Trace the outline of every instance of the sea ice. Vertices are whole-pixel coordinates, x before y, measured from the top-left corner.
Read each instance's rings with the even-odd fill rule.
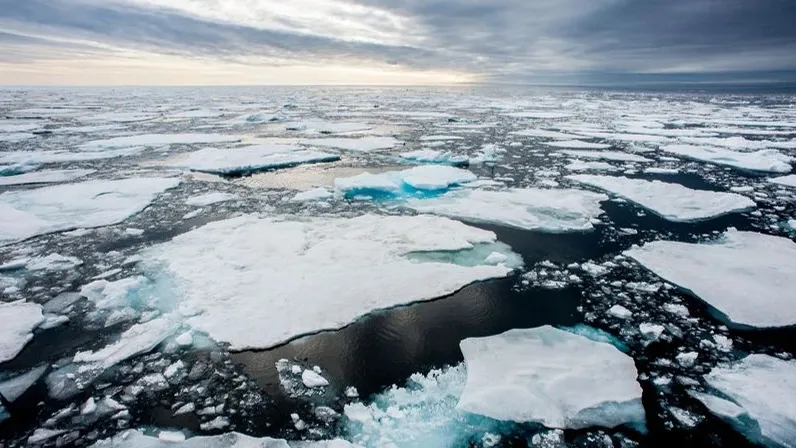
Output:
[[[8,401],[13,403],[27,391],[34,384],[43,376],[47,369],[47,365],[44,365],[33,369],[26,373],[0,382],[0,395]]]
[[[704,403],[713,413],[726,420],[753,442],[767,446],[796,447],[796,406],[792,399],[796,390],[796,362],[783,360],[762,354],[753,354],[730,365],[716,367],[705,377],[706,383],[725,398],[713,397],[709,395],[696,394],[695,397]]]
[[[130,277],[111,282],[106,280],[98,280],[81,287],[80,295],[95,303],[97,309],[106,309],[121,308],[135,303],[136,293],[143,288],[149,283],[146,277],[140,276]]]
[[[395,195],[401,194],[412,194],[415,190],[432,191],[444,190],[452,186],[458,185],[477,180],[477,176],[471,172],[463,169],[442,165],[424,165],[401,171],[376,174],[365,173],[347,178],[339,178],[335,180],[335,187],[350,196],[371,192],[388,193]]]
[[[569,171],[581,172],[579,171],[617,171],[619,168],[604,162],[590,162],[574,161],[567,166],[563,167]]]
[[[292,197],[290,201],[297,202],[305,202],[310,201],[323,200],[328,199],[334,197],[334,194],[327,189],[322,187],[299,193]]]
[[[0,163],[23,165],[49,164],[75,162],[109,159],[120,157],[136,155],[142,152],[146,148],[142,147],[132,147],[113,150],[74,152],[58,150],[48,151],[22,151],[0,152]]]
[[[493,223],[522,229],[555,232],[586,231],[593,229],[592,220],[603,213],[599,204],[608,199],[606,195],[580,190],[512,189],[499,191],[470,190],[454,191],[437,198],[410,200],[407,205],[420,213],[428,213],[451,217],[473,222]]]
[[[769,179],[769,182],[780,185],[796,188],[796,174],[774,178]]]
[[[65,256],[55,253],[42,257],[36,257],[31,259],[26,262],[25,267],[28,271],[39,271],[43,270],[48,271],[55,271],[72,269],[83,264],[82,260],[75,257]]]
[[[749,232],[741,232],[731,229],[718,241],[699,244],[694,244],[670,241],[658,241],[628,250],[624,253],[664,279],[687,289],[719,311],[723,319],[740,326],[763,327],[782,327],[796,325],[796,309],[793,292],[796,282],[792,269],[796,264],[796,245],[790,239]]]
[[[442,151],[427,149],[423,149],[400,154],[400,157],[406,160],[422,163],[443,164],[457,166],[465,165],[469,163],[469,158],[465,156],[458,156],[448,151]]]
[[[611,144],[597,143],[586,142],[579,140],[568,140],[564,141],[555,141],[544,143],[548,146],[562,148],[585,149],[606,149],[611,147]]]
[[[329,385],[329,381],[317,373],[311,370],[305,369],[301,375],[302,382],[305,387],[312,388],[324,387]]]
[[[680,170],[676,168],[667,168],[651,167],[646,169],[645,168],[644,173],[649,174],[667,174],[665,175],[673,174],[671,175],[677,174],[681,171]]]
[[[157,436],[146,435],[142,432],[137,430],[128,430],[112,438],[101,440],[94,444],[91,448],[172,448],[177,447],[186,448],[289,448],[293,446],[297,448],[356,448],[352,444],[340,439],[324,441],[291,442],[291,445],[285,440],[266,437],[262,438],[257,438],[234,432],[211,436],[198,436],[189,438],[179,442],[164,440]],[[221,429],[207,427],[208,430]]]
[[[180,180],[176,178],[133,178],[120,180],[99,180],[20,191],[13,191],[0,194],[0,244],[26,239],[37,235],[80,228],[100,227],[118,223],[146,208],[162,192],[179,184]]]
[[[47,183],[56,183],[69,182],[88,175],[93,174],[97,170],[85,169],[76,169],[72,170],[47,170],[10,176],[0,176],[0,186]]]
[[[638,374],[633,359],[608,343],[596,342],[581,336],[548,326],[532,329],[517,329],[495,336],[465,339],[460,345],[467,368],[467,383],[458,404],[459,409],[499,420],[519,422],[535,422],[550,428],[577,429],[599,426],[610,428],[626,424],[643,428],[645,424],[645,412],[641,402],[642,390],[637,381]]]
[[[291,167],[302,164],[336,161],[340,159],[339,155],[307,150],[297,146],[279,145],[258,145],[254,146],[235,148],[207,148],[191,153],[181,160],[169,163],[173,166],[184,167],[194,171],[218,174],[236,174]]]
[[[577,135],[569,134],[556,131],[541,129],[530,129],[526,130],[511,132],[510,131],[510,135],[522,136],[531,137],[546,138],[560,140],[572,140],[577,138]]]
[[[191,326],[217,340],[231,344],[233,350],[272,347],[301,335],[342,327],[375,310],[445,296],[472,282],[507,276],[511,271],[509,267],[483,265],[465,266],[442,262],[413,261],[409,255],[416,253],[467,251],[476,247],[496,245],[495,234],[443,218],[427,216],[406,217],[366,215],[350,219],[311,219],[304,221],[280,221],[246,216],[212,223],[177,237],[171,242],[149,248],[142,253],[148,272],[167,276],[166,285],[172,284],[177,298],[200,313],[187,319]],[[213,275],[208,275],[207,266],[213,266]]]
[[[599,159],[612,161],[631,162],[652,162],[652,160],[637,155],[614,151],[597,151],[575,150],[563,150],[559,152],[572,157],[590,159]]]
[[[331,134],[349,133],[356,132],[367,131],[373,127],[370,125],[361,123],[345,122],[311,121],[303,121],[290,123],[286,123],[285,126],[287,130],[296,131],[300,131],[312,133]]]
[[[98,151],[104,149],[115,149],[142,146],[146,147],[167,145],[174,144],[206,144],[230,142],[240,142],[242,139],[236,136],[232,136],[215,134],[202,134],[189,133],[185,134],[149,134],[129,136],[117,137],[105,140],[98,140],[85,143],[80,148],[85,150]]]
[[[678,184],[610,176],[588,175],[569,175],[567,179],[612,193],[637,204],[671,221],[693,221],[709,219],[735,212],[743,211],[755,208],[757,204],[747,197],[733,193],[726,193],[691,189]]]
[[[669,145],[661,147],[662,151],[678,155],[686,158],[753,171],[784,173],[790,172],[792,168],[790,163],[796,160],[792,157],[775,150],[762,150],[755,152],[741,152],[718,148],[684,145]]]
[[[358,138],[337,138],[307,139],[302,141],[302,144],[316,146],[335,148],[344,150],[360,152],[367,152],[393,148],[402,144],[402,142],[392,137],[381,137],[369,136]]]
[[[33,337],[32,331],[44,320],[41,306],[37,304],[18,301],[17,302],[5,303],[0,304],[0,363],[8,361],[16,357]]]
[[[186,200],[186,204],[192,206],[203,207],[223,202],[234,200],[238,198],[236,195],[222,192],[212,192],[204,194],[190,197]]]
[[[119,340],[103,348],[93,352],[77,352],[73,359],[75,363],[90,363],[98,365],[101,369],[106,369],[134,356],[150,351],[174,333],[178,326],[169,317],[161,317],[147,322],[134,325],[120,335]]]

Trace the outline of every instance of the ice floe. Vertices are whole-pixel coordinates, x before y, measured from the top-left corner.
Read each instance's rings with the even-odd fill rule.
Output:
[[[184,167],[194,171],[218,174],[243,174],[266,170],[290,167],[307,163],[314,163],[335,161],[341,159],[338,155],[303,149],[297,146],[277,145],[258,145],[249,147],[231,148],[207,148],[191,153],[185,158],[169,163],[173,166]]]
[[[544,143],[548,146],[551,146],[561,148],[586,149],[606,149],[612,146],[609,144],[599,143],[595,143],[587,142],[579,140],[568,140],[564,141],[555,141]]]
[[[247,216],[213,223],[177,237],[173,241],[145,250],[143,254],[149,272],[166,275],[177,299],[201,313],[187,319],[189,324],[220,342],[228,342],[234,350],[271,347],[305,334],[342,327],[375,310],[436,298],[449,294],[472,282],[506,276],[513,269],[503,266],[412,260],[412,253],[461,252],[464,257],[467,251],[481,246],[499,251],[494,234],[443,218],[427,216],[405,217],[366,215],[350,219],[312,219],[305,221],[277,221]],[[213,265],[213,275],[206,274],[208,265]]]
[[[144,151],[145,147],[131,147],[112,150],[100,151],[84,151],[80,152],[60,151],[22,151],[0,152],[0,163],[20,165],[53,164],[58,163],[77,162],[99,160],[136,155]]]
[[[218,203],[231,201],[236,199],[239,197],[230,193],[216,192],[213,192],[190,197],[186,200],[186,204],[192,206],[204,207]]]
[[[105,149],[114,149],[141,146],[145,147],[169,145],[172,144],[207,144],[228,142],[229,143],[242,141],[241,137],[215,134],[207,134],[187,133],[185,134],[149,134],[129,136],[117,137],[109,139],[91,141],[81,145],[81,149],[91,150],[95,151]]]
[[[591,162],[575,161],[563,167],[569,171],[573,171],[577,172],[584,171],[616,171],[620,169],[605,162],[599,162],[593,161]]]
[[[693,221],[709,219],[731,213],[752,209],[756,207],[756,203],[747,197],[737,194],[691,189],[678,184],[610,176],[588,175],[569,175],[567,179],[612,193],[637,204],[653,212],[670,221]]]
[[[510,135],[522,136],[531,137],[546,138],[560,140],[572,140],[577,138],[579,136],[575,135],[556,131],[541,129],[529,129],[519,131],[511,132]]]
[[[692,394],[698,399],[712,412],[729,423],[753,442],[767,446],[796,447],[796,406],[792,399],[796,386],[796,362],[783,360],[766,355],[754,354],[732,364],[715,368],[704,377],[707,385],[717,392],[719,396],[697,393]]]
[[[468,170],[442,165],[424,165],[401,171],[388,172],[377,174],[363,173],[359,175],[347,178],[339,178],[335,180],[335,187],[343,192],[348,196],[380,194],[387,194],[395,196],[406,195],[411,195],[417,191],[431,191],[444,190],[452,186],[458,185],[477,180],[477,176]]]
[[[300,131],[312,133],[331,134],[350,133],[354,132],[367,131],[373,127],[370,125],[361,123],[345,122],[309,121],[304,121],[289,123],[285,123],[285,129],[293,131]]]
[[[321,200],[329,199],[334,197],[334,193],[325,188],[321,187],[304,192],[298,193],[290,199],[294,202],[303,202]]]
[[[551,327],[547,326],[533,329],[515,329],[496,336],[466,339],[460,343],[467,368],[467,383],[458,404],[459,409],[499,420],[539,423],[550,428],[586,428],[595,426],[612,427],[627,425],[643,428],[646,422],[644,408],[641,402],[642,390],[637,381],[638,374],[633,359],[608,343],[596,342],[585,337]]]
[[[174,433],[170,433],[166,436],[162,437],[154,435],[148,435],[136,429],[123,432],[115,437],[99,441],[92,446],[92,448],[172,448],[176,447],[187,448],[291,448],[354,448],[355,446],[345,440],[339,439],[323,441],[290,442],[285,440],[266,437],[258,438],[234,432],[219,435],[190,437],[186,439],[184,435],[174,441]],[[223,429],[207,427],[206,430]]]
[[[41,306],[33,303],[20,302],[0,303],[0,363],[8,361],[16,357],[33,337],[33,331],[44,319]]]
[[[612,161],[629,162],[653,162],[650,159],[637,155],[614,151],[598,151],[576,150],[563,150],[559,152],[572,157],[590,159],[599,159]]]
[[[769,179],[769,182],[780,185],[796,188],[796,174],[786,176],[778,177]]]
[[[741,232],[731,229],[720,240],[699,244],[694,244],[670,241],[658,241],[628,250],[625,254],[634,259],[657,275],[692,292],[717,310],[723,319],[740,326],[759,327],[782,327],[796,325],[796,309],[793,292],[796,282],[792,268],[796,263],[796,245],[790,239],[749,232]]]
[[[71,170],[46,170],[10,176],[0,176],[0,186],[15,185],[45,183],[54,183],[69,182],[94,173],[97,170],[85,169],[75,169]]]
[[[448,151],[442,151],[427,149],[423,149],[400,154],[399,156],[404,159],[415,162],[422,163],[444,164],[456,166],[465,165],[469,163],[469,158],[465,156],[458,156]]]
[[[340,138],[306,139],[302,141],[302,144],[307,145],[335,148],[349,151],[364,152],[374,151],[393,148],[403,143],[392,137],[377,137],[369,136],[358,138]]]
[[[134,325],[120,335],[118,341],[98,350],[91,352],[77,352],[73,359],[75,363],[86,363],[97,364],[104,368],[109,368],[123,361],[139,354],[149,352],[175,332],[177,326],[173,320],[168,317],[161,317],[147,322]]]
[[[0,395],[6,400],[13,403],[27,391],[43,376],[47,369],[46,364],[35,368],[25,373],[0,382]]]
[[[99,180],[41,188],[32,190],[6,192],[0,195],[0,244],[26,239],[37,235],[79,228],[99,227],[114,224],[140,212],[150,204],[158,194],[179,184],[181,179],[173,178],[132,178],[119,180]]]
[[[490,223],[530,230],[554,232],[587,231],[593,229],[592,220],[603,213],[599,204],[609,199],[606,195],[580,190],[568,189],[556,190],[534,189],[512,189],[500,191],[471,190],[453,191],[437,198],[410,200],[407,205],[417,211],[451,217],[478,223]]]
[[[752,171],[787,173],[791,171],[791,164],[795,159],[776,150],[762,150],[754,152],[740,152],[726,149],[688,145],[670,145],[660,147],[663,151],[687,158]]]

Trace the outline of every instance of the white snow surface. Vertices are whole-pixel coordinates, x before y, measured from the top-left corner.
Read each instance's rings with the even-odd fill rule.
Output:
[[[132,178],[119,180],[97,180],[71,184],[46,187],[32,190],[13,191],[0,194],[0,244],[26,239],[37,235],[80,228],[100,227],[118,223],[146,208],[160,193],[179,184],[181,179],[173,178]]]
[[[458,409],[500,420],[519,422],[536,422],[550,428],[566,428],[577,429],[595,426],[614,427],[625,424],[645,425],[645,413],[641,402],[642,390],[637,381],[638,374],[633,359],[607,343],[596,342],[582,336],[548,326],[531,329],[517,329],[495,336],[465,339],[460,344],[467,368],[467,383],[458,404]]]
[[[204,207],[218,203],[234,200],[238,198],[236,195],[222,192],[212,192],[190,197],[186,200],[186,204],[192,206]]]
[[[186,320],[194,329],[205,332],[218,341],[229,343],[233,350],[272,347],[301,335],[340,328],[373,311],[447,295],[472,282],[507,276],[512,270],[504,266],[464,266],[442,262],[424,262],[412,260],[406,256],[416,252],[459,251],[497,242],[495,234],[443,218],[428,216],[407,217],[365,215],[350,219],[311,219],[304,221],[283,221],[246,216],[213,223],[177,237],[171,242],[152,247],[143,252],[148,272],[166,275],[166,285],[172,285],[178,300],[200,313]],[[213,266],[212,274],[208,275],[207,266]]]
[[[636,155],[615,151],[598,151],[576,150],[563,150],[559,152],[572,157],[590,159],[599,159],[612,161],[633,162],[651,162],[653,160]]]
[[[768,446],[796,447],[796,404],[792,398],[796,392],[796,361],[786,361],[763,354],[753,354],[731,365],[717,367],[705,376],[706,383],[712,388],[724,395],[730,401],[743,409],[746,413],[739,415],[728,406],[718,407],[715,402],[708,400],[706,404],[711,411],[716,411],[719,416],[728,420],[735,427],[753,441]],[[750,425],[744,422],[741,416],[747,417],[758,425]]]
[[[228,174],[289,167],[296,165],[307,163],[326,162],[340,160],[338,155],[309,150],[305,150],[298,146],[266,144],[239,148],[206,148],[192,153],[181,160],[171,162],[169,165],[183,167],[195,171],[219,174]]]
[[[168,145],[173,144],[206,144],[230,142],[237,142],[241,141],[241,137],[228,135],[212,134],[187,133],[183,134],[148,134],[118,137],[104,140],[99,140],[91,141],[81,145],[81,149],[96,151],[104,149],[114,149],[141,146],[147,147]]]
[[[699,244],[694,244],[670,241],[658,241],[628,250],[624,254],[634,259],[660,277],[690,291],[722,313],[731,324],[764,328],[796,325],[796,297],[793,293],[796,283],[793,268],[796,264],[796,244],[789,239],[750,232],[741,232],[731,229],[719,241]]]
[[[678,184],[622,177],[591,175],[569,175],[567,179],[612,193],[637,204],[671,221],[682,222],[704,220],[735,212],[756,208],[756,202],[740,194],[691,189]]]
[[[44,183],[54,183],[69,182],[96,172],[96,170],[86,169],[74,169],[72,170],[47,170],[32,172],[11,176],[0,176],[0,186],[31,184]]]
[[[556,232],[587,231],[594,228],[591,220],[603,213],[600,207],[600,203],[609,199],[606,195],[581,190],[569,189],[550,190],[544,189],[514,189],[498,191],[468,190],[450,192],[438,198],[410,200],[408,206],[419,212],[441,215],[479,223],[491,223],[523,229]]]
[[[402,143],[402,142],[392,137],[386,137],[368,136],[359,138],[337,138],[307,139],[303,140],[301,144],[341,149],[350,151],[367,152],[393,148]]]
[[[796,188],[796,174],[779,177],[769,179],[769,182],[780,185]]]
[[[9,303],[0,304],[0,363],[11,360],[17,356],[28,342],[33,339],[33,331],[44,319],[41,306],[37,304],[18,301]]]
[[[795,158],[775,150],[762,150],[754,152],[740,152],[721,148],[707,147],[680,144],[660,147],[662,151],[678,155],[686,158],[753,171],[784,173],[790,172],[792,168],[790,164]]]
[[[396,192],[408,187],[420,190],[442,190],[454,185],[458,185],[477,180],[477,176],[470,171],[445,165],[424,165],[400,171],[377,174],[364,173],[359,175],[347,178],[339,178],[335,180],[335,187],[345,192],[355,192],[359,190],[378,190],[388,192]]]

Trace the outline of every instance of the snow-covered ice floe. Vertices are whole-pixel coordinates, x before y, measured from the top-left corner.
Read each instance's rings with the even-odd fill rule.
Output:
[[[564,141],[554,141],[545,143],[545,145],[560,148],[587,149],[607,149],[611,147],[610,144],[586,142],[581,140],[566,140]]]
[[[609,192],[635,203],[651,211],[670,221],[695,221],[709,219],[731,213],[743,211],[755,208],[757,204],[752,200],[740,194],[691,189],[678,184],[610,176],[590,175],[570,175],[565,178],[573,181]]]
[[[448,151],[443,151],[428,149],[424,149],[403,153],[399,155],[401,158],[406,160],[420,163],[443,164],[457,166],[467,165],[469,162],[469,158],[465,156],[458,156]]]
[[[184,434],[163,431],[158,434],[147,435],[139,430],[129,430],[111,438],[99,441],[92,446],[92,448],[236,448],[354,448],[355,446],[345,440],[339,439],[323,441],[301,442],[289,442],[283,439],[277,439],[266,437],[258,438],[234,432],[219,435],[190,437],[186,439]]]
[[[660,147],[662,151],[678,155],[682,157],[752,171],[787,173],[791,171],[791,164],[795,159],[776,150],[762,150],[754,152],[742,152],[719,148],[696,146],[679,144]]]
[[[22,151],[0,152],[0,163],[27,166],[41,164],[49,164],[101,160],[136,155],[144,151],[145,147],[131,147],[118,149],[102,151],[83,151],[79,152],[63,151]]]
[[[190,197],[186,201],[186,205],[202,207],[212,205],[218,203],[225,202],[237,199],[239,197],[232,194],[220,192],[212,192]]]
[[[330,134],[348,133],[366,131],[373,127],[367,124],[350,122],[333,122],[318,120],[308,120],[299,122],[285,123],[285,129],[292,131],[299,131],[311,133]]]
[[[119,137],[103,140],[91,141],[81,145],[81,149],[96,151],[104,149],[114,149],[141,146],[147,147],[154,146],[160,146],[174,144],[207,144],[228,142],[229,143],[242,141],[242,137],[216,134],[205,134],[188,133],[184,134],[149,134]]]
[[[779,185],[796,188],[796,174],[791,175],[779,177],[768,179],[772,183]]]
[[[578,429],[598,426],[610,428],[623,425],[633,426],[643,430],[646,421],[644,408],[641,402],[642,390],[637,380],[638,374],[633,359],[607,343],[594,341],[582,336],[548,326],[532,329],[515,329],[496,336],[466,339],[460,343],[467,368],[467,383],[458,404],[459,409],[499,420],[538,423],[550,428],[567,428]]]
[[[344,327],[372,311],[445,296],[473,282],[507,276],[513,268],[504,264],[486,265],[484,255],[496,251],[513,255],[508,247],[496,241],[496,234],[443,218],[428,216],[404,217],[367,215],[350,219],[312,219],[304,221],[283,221],[246,216],[213,223],[177,237],[173,241],[144,250],[144,265],[155,280],[172,288],[177,300],[200,313],[187,319],[190,325],[218,341],[229,343],[234,350],[272,347],[302,335]],[[435,261],[431,256],[438,252],[448,252],[449,260]],[[207,266],[213,266],[213,275],[208,275]]]
[[[541,189],[514,189],[498,191],[470,190],[451,191],[438,198],[409,200],[407,205],[418,212],[434,214],[451,217],[477,223],[492,223],[515,228],[553,232],[587,231],[593,229],[592,220],[603,213],[600,203],[609,199],[606,195],[582,190],[568,189],[553,190]]]
[[[652,160],[638,155],[615,151],[592,151],[570,150],[562,150],[561,153],[572,157],[590,159],[599,159],[612,161],[631,162],[652,162]]]
[[[367,195],[379,197],[386,196],[397,197],[416,194],[423,192],[434,192],[444,190],[450,187],[470,182],[477,181],[477,176],[471,172],[463,169],[442,165],[424,165],[401,171],[389,172],[378,174],[365,173],[347,178],[339,178],[335,180],[335,187],[349,196]]]
[[[669,241],[658,241],[628,250],[624,253],[657,275],[689,291],[716,309],[720,314],[721,319],[737,326],[760,327],[759,328],[796,326],[796,297],[793,293],[796,283],[793,268],[796,264],[796,245],[790,239],[749,232],[741,232],[731,229],[719,241],[696,244]]]
[[[179,184],[181,179],[173,178],[132,178],[119,180],[98,180],[72,184],[47,187],[31,190],[6,192],[0,195],[0,244],[26,239],[37,235],[80,228],[100,227],[118,223],[146,208],[162,192]]]
[[[403,143],[392,137],[383,137],[367,136],[369,137],[351,138],[320,138],[302,140],[302,144],[306,145],[326,147],[359,152],[367,152],[393,148]]]
[[[0,176],[0,186],[46,183],[54,183],[69,182],[94,173],[96,170],[86,169],[74,169],[72,170],[47,170],[9,176]]]
[[[700,401],[714,414],[730,423],[738,431],[757,444],[773,447],[796,447],[796,405],[792,399],[796,390],[796,362],[783,360],[762,354],[754,354],[732,364],[715,368],[704,377],[707,385],[715,391],[716,395],[694,392],[690,393]]]
[[[8,361],[16,357],[28,342],[33,339],[33,330],[45,320],[42,312],[42,308],[39,304],[21,302],[16,302],[0,304],[0,363]]]
[[[207,148],[191,153],[187,157],[171,163],[172,166],[183,167],[195,171],[217,174],[241,174],[274,169],[291,167],[307,163],[329,162],[339,160],[341,156],[317,151],[305,150],[298,146],[278,145],[258,145],[249,147],[231,148]]]

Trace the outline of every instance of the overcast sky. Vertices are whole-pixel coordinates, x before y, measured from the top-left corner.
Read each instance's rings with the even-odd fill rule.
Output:
[[[736,76],[780,80],[796,73],[796,0],[0,0],[0,84],[421,84],[471,82],[585,82],[604,79],[687,74],[725,80]]]

